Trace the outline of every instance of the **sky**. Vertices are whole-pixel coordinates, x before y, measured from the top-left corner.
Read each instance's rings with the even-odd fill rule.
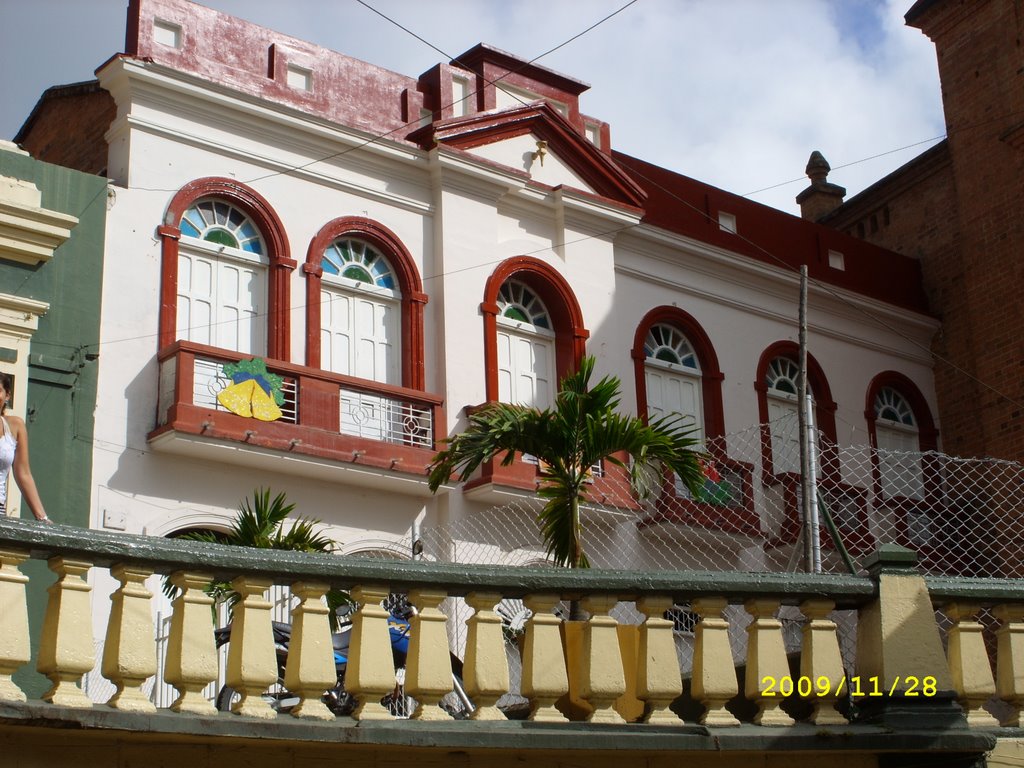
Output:
[[[913,0],[637,0],[608,20],[540,59],[538,63],[592,85],[581,97],[581,111],[609,123],[615,149],[791,213],[799,213],[793,198],[808,184],[803,169],[812,150],[820,150],[834,168],[828,181],[847,187],[848,198],[933,145],[944,133],[935,51],[928,38],[902,21]],[[529,60],[555,48],[629,3],[625,0],[206,0],[205,5],[414,78],[483,41]],[[11,140],[46,87],[92,79],[95,68],[123,48],[126,0],[0,0],[0,138]]]

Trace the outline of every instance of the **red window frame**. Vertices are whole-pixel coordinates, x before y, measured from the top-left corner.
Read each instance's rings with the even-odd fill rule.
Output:
[[[187,209],[201,199],[223,200],[244,212],[260,231],[267,249],[268,271],[267,358],[285,361],[290,359],[290,276],[297,264],[290,256],[289,244],[281,221],[267,200],[245,184],[227,178],[209,177],[190,181],[176,193],[167,208],[163,224],[156,229],[161,245],[161,269],[160,308],[158,326],[158,348],[163,349],[176,342],[178,261],[181,233],[180,222]]]
[[[394,232],[379,222],[363,217],[346,216],[335,219],[323,226],[309,244],[303,270],[306,280],[306,366],[321,368],[321,343],[320,338],[321,316],[320,295],[323,271],[321,264],[324,251],[338,238],[349,237],[367,242],[387,258],[394,271],[401,296],[401,370],[402,386],[422,391],[425,386],[424,335],[424,308],[429,298],[423,290],[421,277],[410,252]]]

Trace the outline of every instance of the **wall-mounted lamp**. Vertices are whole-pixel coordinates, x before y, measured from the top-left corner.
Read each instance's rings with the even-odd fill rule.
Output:
[[[548,147],[548,142],[544,140],[538,140],[536,143],[537,151],[532,154],[533,160],[539,160],[540,164],[543,166]]]

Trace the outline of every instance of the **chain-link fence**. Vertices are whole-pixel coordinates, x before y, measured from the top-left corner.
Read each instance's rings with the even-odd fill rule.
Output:
[[[707,442],[703,486],[695,493],[670,478],[648,498],[638,501],[624,482],[612,482],[621,469],[610,465],[595,468],[583,512],[583,545],[593,567],[644,570],[668,569],[755,572],[808,570],[807,541],[814,541],[803,521],[796,418],[786,418]],[[961,459],[938,453],[837,445],[821,435],[817,449],[817,510],[821,565],[824,572],[860,572],[862,558],[883,543],[896,543],[918,551],[922,570],[934,574],[1013,577],[1024,576],[1024,551],[1019,544],[1024,528],[1024,466],[1014,462],[989,459]],[[543,501],[533,496],[509,494],[509,502],[421,532],[425,557],[439,561],[534,566],[548,562],[536,520]]]
[[[794,415],[705,443],[704,484],[696,494],[671,478],[646,499],[637,500],[626,484],[608,482],[616,467],[595,467],[583,513],[583,545],[593,567],[638,570],[692,570],[752,572],[809,570],[808,534],[803,515],[797,420]],[[934,574],[1013,577],[1024,576],[1021,534],[1024,523],[1024,466],[1014,462],[989,459],[962,459],[938,453],[856,446],[842,447],[819,433],[816,451],[818,535],[822,571],[863,573],[862,559],[882,544],[895,543],[918,551],[921,571]],[[508,502],[420,533],[425,557],[439,561],[517,566],[550,564],[536,519],[544,501],[523,493]],[[522,668],[514,638],[530,614],[518,600],[504,600],[499,607],[510,639],[508,654],[513,691],[501,702],[505,707],[525,704],[516,690]],[[697,617],[686,604],[672,610],[681,675],[689,677]],[[852,671],[856,653],[856,613],[838,610],[831,615],[837,624],[844,666]],[[747,652],[747,626],[752,619],[739,605],[727,608],[734,661],[742,666]],[[787,652],[797,654],[805,618],[793,607],[780,609]],[[620,623],[639,624],[643,618],[632,603],[621,602],[612,613]],[[453,644],[464,642],[458,604],[449,606]],[[876,437],[879,444],[901,445],[917,439],[910,433]]]
[[[593,567],[638,570],[693,570],[754,572],[807,570],[807,538],[802,512],[796,418],[786,418],[707,442],[703,485],[695,493],[668,477],[658,491],[639,501],[628,487],[623,470],[613,465],[595,466],[583,512],[584,546]],[[924,453],[862,446],[841,447],[820,435],[816,453],[820,556],[823,572],[862,572],[863,557],[884,543],[898,543],[918,551],[921,569],[927,573],[969,576],[1021,577],[1024,573],[1021,533],[1024,526],[1024,466],[1013,462],[988,459],[960,459],[933,452]],[[419,533],[424,558],[444,562],[534,566],[550,565],[536,520],[543,501],[529,494],[509,492],[509,502],[478,511],[442,526],[425,526]],[[519,645],[530,613],[519,599],[506,599],[496,608],[503,618],[512,689],[498,704],[512,717],[526,712],[527,703],[519,691],[521,665]],[[675,624],[676,647],[683,679],[690,677],[697,615],[686,605],[676,605],[667,615]],[[745,662],[750,615],[737,604],[726,609],[734,660],[738,667]],[[455,655],[463,657],[468,609],[462,600],[448,599],[441,608],[449,618],[449,633]],[[856,614],[850,610],[833,612],[845,666],[852,671],[856,652]],[[796,608],[783,605],[779,613],[787,653],[798,655],[805,618]],[[361,552],[361,556],[394,558],[413,551],[411,533],[405,540]],[[83,681],[91,698],[102,702],[114,691],[100,675],[98,667]],[[286,587],[274,587],[274,619],[287,622],[291,599]],[[620,602],[611,614],[622,624],[638,624],[644,619],[631,602]],[[160,677],[150,694],[158,704],[167,705],[175,693]],[[158,620],[158,646],[165,640],[167,607],[161,596]],[[936,615],[943,638],[950,624],[940,611]],[[211,700],[224,682],[222,678],[207,691]],[[994,620],[986,610],[981,616],[988,629]],[[900,442],[890,437],[877,442],[890,445]]]

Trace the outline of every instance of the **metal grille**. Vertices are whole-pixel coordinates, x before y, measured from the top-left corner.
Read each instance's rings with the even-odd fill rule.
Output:
[[[341,410],[340,427],[341,433],[397,444],[428,448],[433,448],[433,435],[431,410],[413,404],[382,396],[343,390],[340,395]]]

